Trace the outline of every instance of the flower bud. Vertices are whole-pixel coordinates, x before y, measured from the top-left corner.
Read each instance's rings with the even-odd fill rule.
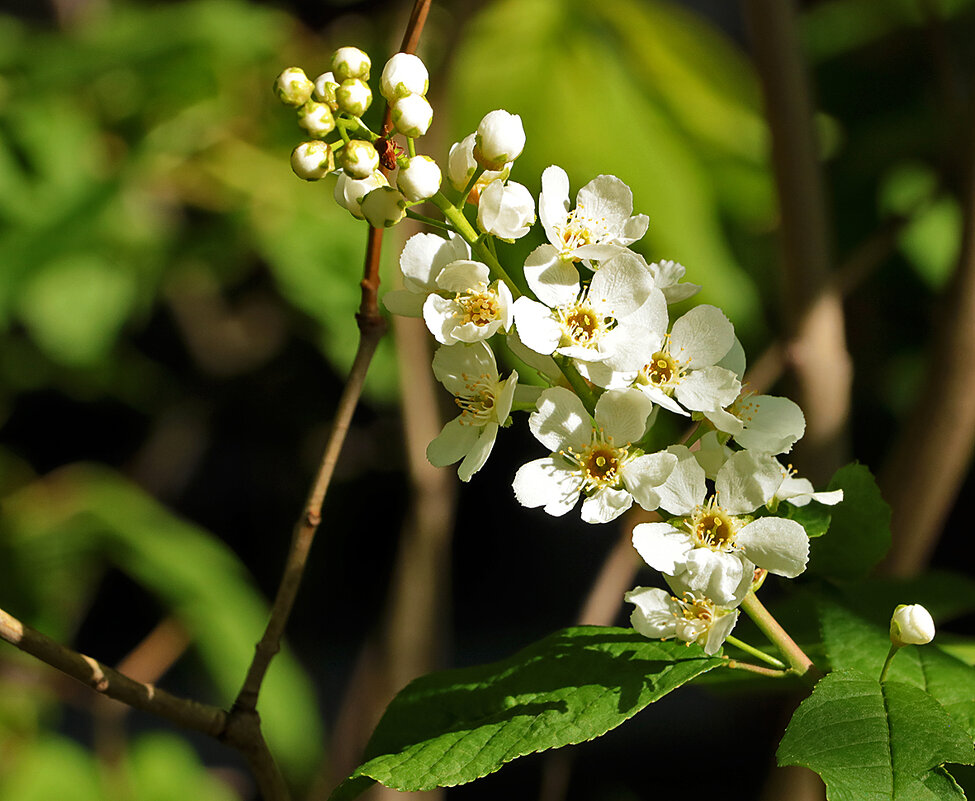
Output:
[[[409,201],[416,202],[428,199],[438,192],[442,181],[441,170],[435,161],[427,156],[416,156],[409,159],[407,165],[399,170],[397,181],[397,186],[401,192]]]
[[[326,104],[333,112],[339,109],[336,99],[336,91],[340,84],[336,81],[332,72],[325,72],[317,77],[314,82],[313,97],[318,101]]]
[[[284,70],[276,80],[274,88],[277,95],[283,103],[297,107],[305,104],[311,96],[314,85],[307,77],[304,71],[296,66]]]
[[[397,98],[412,94],[425,95],[428,89],[429,81],[428,71],[422,61],[415,55],[404,53],[397,53],[390,58],[384,67],[381,78],[381,94],[391,103]]]
[[[400,133],[410,138],[416,138],[426,133],[432,121],[433,111],[429,103],[422,95],[414,94],[396,99],[391,106],[391,117],[396,130]]]
[[[334,118],[328,105],[310,100],[301,107],[298,112],[298,124],[306,130],[311,136],[323,138],[336,128]]]
[[[383,186],[373,190],[363,197],[360,203],[362,213],[371,226],[375,228],[391,227],[401,221],[405,216],[406,201],[400,192],[388,186]]]
[[[362,116],[372,103],[372,92],[369,86],[361,79],[354,78],[343,81],[335,93],[337,103],[340,110],[353,116]]]
[[[478,125],[473,153],[475,159],[487,170],[500,170],[506,163],[515,160],[521,153],[527,141],[520,116],[511,114],[504,110],[495,110],[487,114]]]
[[[453,187],[459,191],[463,190],[467,185],[477,169],[478,164],[473,155],[476,134],[472,133],[459,142],[452,145],[449,152],[447,164],[447,171],[448,179]],[[481,175],[467,198],[468,202],[478,204],[480,192],[484,187],[496,180],[507,180],[510,173],[510,162],[498,171],[484,171]]]
[[[294,172],[298,177],[308,181],[314,181],[322,178],[334,169],[334,157],[330,145],[320,139],[299,144],[293,151],[291,155],[291,165]]]
[[[339,159],[340,165],[351,178],[362,179],[372,174],[379,166],[379,155],[375,148],[370,142],[363,140],[352,140],[342,148]]]
[[[388,180],[381,172],[377,171],[363,179],[351,179],[343,172],[339,172],[334,191],[334,196],[336,203],[346,209],[357,219],[364,219],[360,203],[363,197],[374,189],[383,186],[388,186]]]
[[[897,647],[902,647],[906,645],[921,645],[931,642],[935,635],[935,624],[929,612],[920,604],[902,605],[896,607],[892,616],[890,628],[890,638],[893,645]]]
[[[339,83],[352,78],[357,78],[365,81],[369,80],[371,63],[369,56],[363,51],[356,47],[346,46],[338,49],[333,55],[331,63],[332,71],[336,79]]]

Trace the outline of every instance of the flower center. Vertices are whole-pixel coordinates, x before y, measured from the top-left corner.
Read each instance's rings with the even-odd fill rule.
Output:
[[[675,632],[677,638],[688,643],[697,641],[708,632],[716,617],[714,604],[705,597],[687,593],[683,599],[672,596],[680,607],[682,615],[678,616],[675,612],[676,623]]]
[[[478,326],[486,326],[500,317],[500,305],[496,294],[488,290],[481,290],[457,295],[456,300],[461,309],[462,324],[472,323]]]
[[[570,343],[586,347],[595,347],[598,340],[605,332],[611,329],[616,322],[614,318],[599,316],[589,305],[581,303],[559,309],[558,313],[564,334]]]
[[[680,381],[682,377],[683,367],[666,349],[653,354],[650,362],[645,365],[640,372],[638,380],[645,382],[665,391],[671,391]]]
[[[628,457],[628,446],[615,447],[611,439],[600,430],[594,431],[591,443],[578,453],[570,448],[559,452],[562,456],[577,466],[584,479],[583,492],[590,493],[603,487],[618,488],[622,485],[622,467]]]
[[[593,218],[586,215],[584,208],[580,203],[573,211],[569,212],[564,223],[553,227],[560,241],[560,256],[563,260],[580,261],[579,257],[575,256],[574,252],[577,248],[592,244],[598,244],[612,238],[612,234],[604,218]]]
[[[693,516],[684,522],[690,531],[697,547],[705,547],[715,551],[732,551],[735,547],[735,536],[738,526],[738,521],[714,503],[713,497],[708,505],[697,510]]]
[[[465,384],[466,395],[455,397],[455,402],[461,410],[460,421],[462,425],[472,425],[483,426],[493,418],[496,402],[496,383],[488,375],[484,374],[471,380],[466,374],[461,377],[468,382]]]

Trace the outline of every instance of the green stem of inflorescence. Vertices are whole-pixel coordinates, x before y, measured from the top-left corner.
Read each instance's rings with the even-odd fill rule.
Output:
[[[788,663],[790,671],[798,676],[816,681],[822,676],[820,672],[809,658],[761,603],[753,593],[749,593],[742,602],[741,608],[753,621],[773,645],[777,648]]]
[[[892,644],[886,658],[881,672],[879,681],[882,683],[885,682],[893,658],[899,649],[897,645]]]
[[[730,635],[726,638],[726,642],[741,650],[766,663],[780,669],[784,669],[787,667],[785,663],[753,646],[733,636]]]

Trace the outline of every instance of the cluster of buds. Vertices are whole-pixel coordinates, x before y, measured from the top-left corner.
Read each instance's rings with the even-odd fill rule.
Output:
[[[404,288],[386,293],[384,303],[392,313],[422,318],[440,346],[433,359],[434,374],[454,397],[461,411],[428,446],[427,457],[437,467],[459,463],[459,478],[468,482],[487,461],[499,433],[518,412],[528,412],[528,427],[549,454],[520,466],[513,478],[514,497],[524,506],[563,516],[581,503],[581,518],[591,525],[612,522],[634,505],[659,513],[663,521],[636,525],[631,533],[635,549],[671,590],[638,587],[629,593],[635,629],[649,636],[697,642],[710,654],[719,650],[738,618],[738,607],[769,573],[792,579],[806,570],[809,536],[789,510],[810,503],[837,504],[843,492],[818,492],[780,459],[804,433],[805,421],[799,406],[785,398],[750,394],[742,386],[746,358],[730,320],[715,306],[700,305],[673,320],[669,306],[692,297],[701,287],[684,281],[685,268],[672,260],[649,263],[630,247],[648,231],[648,216],[633,213],[633,192],[617,176],[599,175],[580,188],[572,203],[568,174],[555,164],[542,172],[539,198],[509,176],[527,141],[520,116],[498,109],[485,114],[476,130],[450,148],[445,169],[450,188],[440,191],[441,169],[431,157],[415,155],[413,139],[429,125],[426,70],[415,57],[397,53],[387,64],[380,83],[397,131],[407,137],[408,155],[399,154],[387,137],[371,133],[356,116],[337,123],[340,173],[334,190],[337,202],[377,227],[400,221],[409,205],[431,199],[443,218],[432,221],[438,233],[418,233],[407,241],[400,258]],[[682,417],[695,427],[683,443],[653,451],[651,429],[662,414]],[[546,242],[513,265],[502,244],[524,237],[536,223],[536,210]],[[525,365],[503,377],[494,348],[501,342]],[[333,60],[335,76],[362,76],[369,60],[359,53],[341,73]],[[301,82],[289,72],[279,80],[283,97]],[[398,168],[395,189],[377,167]],[[322,158],[309,144],[297,160]],[[536,375],[530,385],[518,378]],[[516,268],[524,281],[510,278]]]
[[[440,190],[441,170],[433,159],[415,154],[414,140],[426,134],[433,118],[432,109],[425,96],[429,86],[428,72],[422,61],[413,54],[397,53],[385,64],[380,81],[380,92],[389,104],[393,129],[377,135],[361,119],[372,104],[373,94],[369,84],[371,59],[363,50],[348,46],[337,49],[331,59],[331,70],[320,75],[313,81],[298,67],[287,68],[279,76],[274,87],[281,101],[297,108],[298,123],[313,139],[300,144],[292,151],[291,164],[296,176],[314,182],[336,172],[335,200],[357,218],[368,220],[375,228],[392,225],[402,220],[410,204],[425,201]],[[408,155],[392,138],[396,133],[406,138]],[[397,169],[396,188],[392,187],[384,171]]]

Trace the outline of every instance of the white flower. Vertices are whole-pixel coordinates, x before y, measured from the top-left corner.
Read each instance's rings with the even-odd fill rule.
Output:
[[[433,109],[423,95],[413,94],[396,99],[391,105],[391,116],[393,124],[398,132],[409,138],[417,138],[425,134],[432,122],[433,116]]]
[[[473,342],[486,339],[498,332],[510,329],[512,321],[512,298],[509,288],[501,281],[489,282],[489,268],[483,263],[466,260],[460,260],[448,264],[438,275],[435,282],[440,294],[436,292],[429,294],[423,306],[423,316],[428,328],[438,341],[448,345],[460,342]]]
[[[367,82],[370,75],[371,61],[368,55],[361,49],[347,45],[336,50],[332,57],[331,65],[333,74],[340,83],[353,77]]]
[[[517,385],[517,374],[514,370],[505,381],[500,380],[493,351],[484,342],[439,347],[433,359],[433,371],[437,378],[454,396],[462,414],[444,426],[441,432],[427,447],[427,458],[434,466],[441,467],[463,460],[458,469],[459,478],[465,482],[484,465],[493,448],[499,427],[504,425],[510,412]]]
[[[741,447],[771,454],[788,453],[795,442],[801,438],[805,430],[805,418],[799,406],[787,398],[764,395],[752,395],[744,393],[725,410],[720,409],[704,410],[705,417],[719,430],[730,434]]]
[[[902,604],[896,607],[892,616],[890,627],[890,638],[893,645],[900,647],[911,644],[920,645],[931,642],[935,635],[935,625],[932,617],[926,608],[919,604],[907,605]]]
[[[721,647],[735,625],[739,613],[737,609],[729,609],[718,606],[704,596],[688,593],[683,601],[663,590],[655,588],[637,587],[624,595],[624,600],[635,605],[631,618],[631,624],[636,631],[649,638],[665,640],[674,637],[687,643],[699,643],[708,655],[714,655]]]
[[[335,79],[333,73],[329,71],[321,74],[314,80],[314,90],[313,95],[317,101],[327,104],[333,112],[339,109],[336,99],[336,91],[340,85]]]
[[[807,506],[810,501],[815,501],[824,505],[832,506],[842,502],[844,495],[843,490],[825,491],[816,492],[811,482],[807,479],[797,477],[791,466],[783,469],[784,479],[776,491],[772,502],[785,501],[797,507]]]
[[[403,275],[404,289],[390,291],[383,298],[384,305],[392,313],[404,316],[422,317],[424,303],[429,293],[440,291],[436,279],[447,265],[453,262],[470,259],[470,249],[461,237],[452,234],[446,239],[433,233],[420,233],[413,236],[408,240],[401,253],[399,263]]]
[[[459,191],[464,190],[479,167],[473,153],[476,134],[472,133],[459,142],[452,145],[449,151],[447,166],[447,176],[452,186]],[[496,171],[486,170],[480,175],[467,200],[474,203],[478,202],[480,194],[484,187],[496,180],[507,180],[510,173],[511,162]]]
[[[509,162],[514,161],[521,153],[527,140],[520,116],[512,114],[504,110],[495,110],[484,116],[478,126],[475,139],[474,156],[480,165],[489,170],[500,170]]]
[[[308,181],[318,180],[322,178],[334,169],[334,158],[329,144],[320,140],[316,140],[302,143],[295,147],[291,156],[291,166],[297,176]]]
[[[628,510],[634,499],[646,510],[656,509],[659,502],[658,488],[665,482],[677,460],[669,453],[643,454],[631,445],[643,436],[652,404],[639,392],[632,390],[610,390],[602,395],[596,405],[594,422],[580,399],[568,389],[556,387],[544,391],[538,399],[537,410],[529,418],[529,426],[536,438],[552,452],[550,456],[527,463],[518,470],[513,483],[515,496],[522,505],[532,508],[541,506],[552,516],[561,516],[573,508],[581,494],[585,496],[582,508],[582,519],[590,523],[607,523]]]
[[[350,78],[341,83],[335,93],[336,101],[341,111],[354,116],[362,116],[370,106],[372,102],[372,91],[366,82],[358,78]]]
[[[375,171],[363,179],[352,179],[344,172],[339,172],[335,186],[334,193],[335,201],[358,219],[364,219],[360,203],[363,197],[376,188],[389,185],[385,176],[380,171]]]
[[[314,86],[302,69],[297,67],[291,67],[284,70],[275,81],[275,92],[283,103],[297,107],[304,105],[311,96]]]
[[[372,143],[364,140],[351,140],[341,149],[339,159],[340,164],[348,176],[355,179],[361,179],[366,178],[375,172],[379,166],[379,155]]]
[[[362,214],[372,227],[377,228],[391,227],[401,221],[405,216],[406,200],[399,191],[388,186],[380,186],[363,197],[360,203]]]
[[[526,235],[536,220],[534,199],[525,186],[512,181],[506,183],[496,179],[481,191],[478,206],[477,219],[478,227],[483,231],[504,240],[514,240]]]
[[[681,281],[685,273],[685,268],[679,263],[672,261],[659,261],[648,265],[657,286],[664,294],[669,305],[690,298],[702,288],[698,285]]]
[[[526,281],[541,303],[523,296],[515,302],[515,318],[521,340],[528,347],[544,355],[556,353],[584,362],[605,362],[609,368],[635,371],[646,353],[648,340],[652,342],[655,334],[659,338],[666,329],[667,318],[664,297],[655,288],[641,258],[629,251],[621,250],[597,271],[587,289],[583,291],[576,266],[560,259],[553,245],[542,245],[529,255],[524,270]]]
[[[716,364],[730,349],[734,341],[733,326],[719,309],[713,306],[702,305],[692,309],[673,324],[670,335],[659,339],[651,347],[652,355],[638,372],[634,383],[657,404],[675,413],[688,415],[688,411],[712,411],[728,405],[736,399],[741,389],[740,381],[733,372]]]
[[[397,177],[397,186],[406,198],[414,203],[430,198],[439,191],[442,179],[440,168],[431,157],[420,155],[408,159],[406,166],[400,168]]]
[[[633,545],[647,564],[665,574],[672,586],[680,592],[687,590],[702,593],[719,605],[736,607],[748,592],[756,566],[789,578],[794,578],[804,571],[808,559],[809,543],[804,528],[794,520],[767,516],[751,520],[748,516],[771,500],[782,479],[782,474],[775,464],[748,451],[734,453],[720,469],[715,480],[715,494],[708,498],[704,470],[685,446],[672,446],[667,450],[679,460],[667,482],[659,491],[660,507],[677,516],[668,522],[638,524],[633,531]]]
[[[592,261],[603,261],[643,236],[647,229],[650,219],[645,215],[632,216],[633,206],[632,192],[622,181],[614,176],[600,175],[580,189],[576,198],[576,207],[570,211],[568,176],[562,168],[553,165],[546,168],[542,175],[542,188],[539,198],[539,216],[549,241],[558,250],[560,258],[569,261],[582,261],[588,265]]]
[[[327,104],[309,100],[298,110],[298,124],[306,130],[312,136],[323,138],[329,134],[335,127],[335,121],[331,110]]]
[[[397,98],[412,94],[425,95],[429,85],[429,77],[427,69],[420,58],[412,54],[399,52],[395,54],[387,61],[381,76],[381,94],[391,103]]]

